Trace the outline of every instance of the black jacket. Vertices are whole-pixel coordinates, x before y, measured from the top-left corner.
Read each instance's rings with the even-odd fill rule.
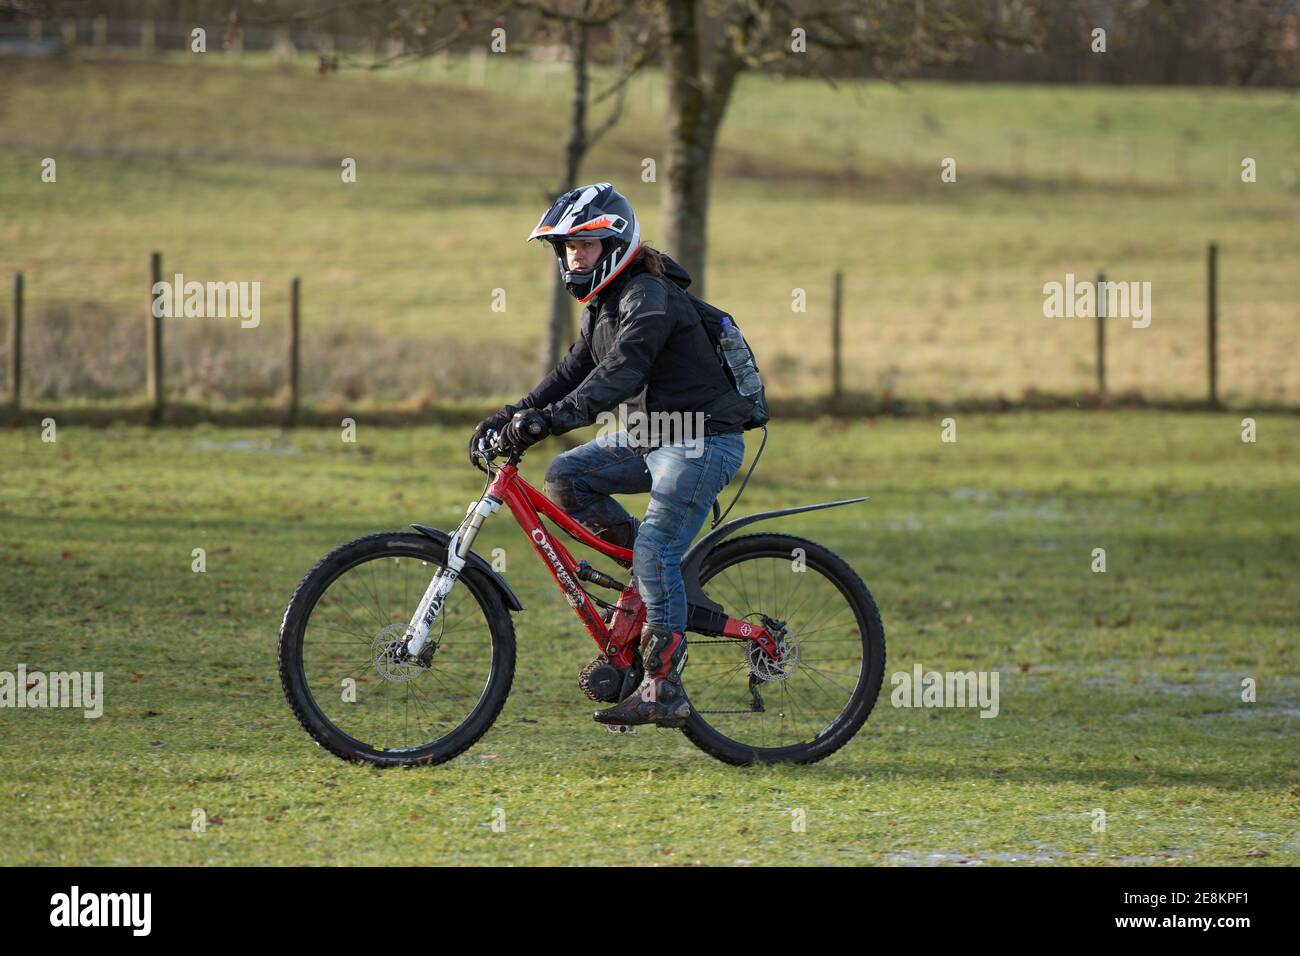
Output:
[[[688,272],[664,254],[664,276],[654,276],[644,270],[642,262],[634,262],[590,302],[582,316],[580,336],[553,370],[515,408],[540,408],[550,413],[553,435],[593,424],[601,412],[614,410],[623,402],[627,411],[703,413],[705,434],[741,432],[751,409],[736,392],[719,361],[698,314],[684,290],[691,282]]]

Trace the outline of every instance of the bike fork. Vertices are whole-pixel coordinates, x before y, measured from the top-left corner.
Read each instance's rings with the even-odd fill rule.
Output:
[[[428,641],[428,635],[461,571],[479,530],[487,517],[500,509],[501,501],[487,496],[471,503],[464,518],[449,540],[446,565],[434,574],[405,632],[405,649],[410,658],[418,657]]]

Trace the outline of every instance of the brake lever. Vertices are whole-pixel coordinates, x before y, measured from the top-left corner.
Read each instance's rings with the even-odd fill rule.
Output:
[[[476,450],[476,459],[481,458],[487,467],[480,467],[480,469],[491,475],[490,467],[494,459],[507,455],[507,464],[517,465],[521,457],[519,452],[500,444],[501,432],[489,429],[484,438],[480,439],[480,449]]]
[[[475,467],[487,474],[491,475],[491,465],[493,460],[500,452],[495,441],[499,433],[490,429],[479,441],[473,455]]]

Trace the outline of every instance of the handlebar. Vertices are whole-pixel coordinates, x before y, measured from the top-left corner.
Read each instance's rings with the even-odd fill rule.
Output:
[[[489,428],[486,439],[480,439],[480,447],[474,456],[476,467],[489,474],[492,461],[502,455],[509,455],[508,462],[512,466],[517,465],[524,453],[500,445],[501,433]],[[536,438],[542,434],[543,429],[540,423],[534,422],[527,427],[528,434]],[[480,459],[484,462],[482,466],[477,463]]]
[[[494,460],[504,455],[508,455],[507,464],[516,465],[522,457],[522,453],[505,447],[500,443],[501,433],[493,429],[489,429],[484,439],[480,439],[479,446],[474,455],[475,466],[486,473],[490,474],[491,465]],[[536,434],[538,429],[530,429],[530,433]]]

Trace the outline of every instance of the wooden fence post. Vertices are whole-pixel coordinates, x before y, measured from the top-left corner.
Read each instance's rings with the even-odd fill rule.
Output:
[[[1217,270],[1218,247],[1216,243],[1211,242],[1208,247],[1207,266],[1207,339],[1209,403],[1212,408],[1219,406],[1217,386],[1217,302],[1218,295]]]
[[[290,300],[289,382],[289,406],[288,423],[291,427],[297,423],[300,399],[300,279],[296,277],[291,281]]]
[[[837,406],[842,396],[841,332],[842,290],[842,272],[837,270],[834,274],[832,296],[832,379],[831,397],[833,405]]]
[[[1106,400],[1105,343],[1105,328],[1104,321],[1107,316],[1107,302],[1105,292],[1105,271],[1099,271],[1097,276],[1096,347],[1096,359],[1097,389],[1100,403],[1104,404]]]
[[[21,396],[23,301],[24,279],[22,273],[14,273],[13,310],[9,329],[8,344],[8,376],[10,392],[10,403],[16,411],[20,408]]]
[[[148,320],[147,369],[147,387],[150,410],[149,415],[151,423],[156,424],[161,421],[163,409],[163,394],[164,388],[163,369],[162,316],[155,313],[153,287],[161,281],[162,263],[160,252],[154,251],[151,256],[150,310]]]

